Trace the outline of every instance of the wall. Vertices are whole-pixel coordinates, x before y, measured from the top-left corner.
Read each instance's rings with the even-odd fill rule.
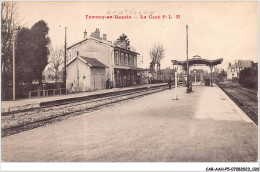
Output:
[[[237,78],[238,77],[237,73],[239,73],[239,69],[238,68],[236,69],[237,68],[230,69],[232,68],[228,68],[227,73],[227,79]]]
[[[91,90],[90,79],[91,74],[90,73],[90,67],[81,60],[77,59],[67,66],[67,72],[66,89],[67,87],[68,91],[71,91],[71,86],[72,82],[75,87],[78,85],[79,85],[79,91],[89,91]],[[77,75],[77,61],[78,61],[79,78],[79,82],[78,84]],[[83,77],[85,74],[85,79],[83,79]]]
[[[227,71],[227,79],[232,79],[232,75],[231,68],[228,68]]]
[[[130,67],[136,68],[137,66],[137,56],[133,53],[126,52],[119,49],[118,49],[114,51],[114,56],[115,58],[117,53],[118,58],[113,61],[113,63],[116,65],[114,66]],[[123,52],[123,57],[122,55]],[[131,59],[130,57],[131,54]],[[127,54],[127,58],[126,57]],[[127,59],[127,63],[126,62]]]

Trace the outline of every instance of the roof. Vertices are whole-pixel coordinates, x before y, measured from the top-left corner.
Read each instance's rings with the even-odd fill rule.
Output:
[[[114,45],[112,45],[112,43],[105,41],[94,38],[90,36],[90,37],[87,38],[72,45],[67,48],[68,49],[70,49],[75,46],[84,42],[88,40],[94,40],[100,42],[98,43],[102,43],[108,45],[112,47],[114,47]]]
[[[160,69],[162,73],[163,72],[169,72],[169,71],[170,70],[170,72],[174,72],[177,70],[174,69]]]
[[[116,45],[112,47],[122,50],[123,51],[124,51],[136,54],[141,55],[139,53],[129,50],[126,49],[118,46]]]
[[[145,71],[147,69],[141,68],[136,68],[136,70]]]
[[[238,60],[237,62],[232,65],[231,66],[232,69],[237,68],[247,68],[252,66],[252,61],[248,60]]]
[[[214,66],[222,63],[223,59],[223,58],[218,59],[214,60],[210,60],[199,58],[193,58],[188,60],[188,65],[191,66],[197,64],[203,64],[208,66],[212,66],[210,65]],[[182,61],[172,60],[172,63],[175,65],[181,65],[185,67],[186,67],[187,63],[186,65],[187,62],[186,61]]]
[[[107,66],[102,63],[95,58],[91,58],[82,56],[80,56],[85,62],[89,64],[90,67],[96,67],[107,68]]]
[[[117,49],[123,50],[129,52],[135,53],[136,54],[140,54],[134,51],[131,51],[118,46],[112,44],[112,43],[102,40],[94,38],[90,36],[90,37],[87,38],[72,45],[67,48],[68,49],[70,49],[75,46],[84,42],[88,40],[93,40],[99,43],[100,43],[110,46],[114,48],[119,48]]]
[[[108,68],[108,67],[99,61],[95,58],[92,58],[81,56],[80,55],[78,59],[82,61],[91,67],[92,67],[107,68]],[[77,60],[77,57],[75,58],[68,63],[67,66],[72,63],[76,58]]]
[[[132,66],[114,66],[114,69],[120,69],[133,70],[144,70],[141,68],[134,67]]]
[[[55,73],[54,69],[50,68],[52,67],[48,67],[42,72],[54,72]]]

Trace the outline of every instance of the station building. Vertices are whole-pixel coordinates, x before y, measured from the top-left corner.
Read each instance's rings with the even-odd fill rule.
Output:
[[[133,48],[128,45],[126,41],[120,41],[119,39],[112,43],[112,41],[107,41],[107,34],[103,34],[103,37],[100,36],[100,32],[98,28],[88,37],[86,30],[84,33],[84,39],[74,44],[67,48],[68,55],[66,60],[66,73],[67,71],[66,87],[69,91],[76,87],[78,91],[89,91],[103,89],[110,87],[124,87],[131,86],[136,84],[138,80],[137,74],[141,69],[137,67],[137,60],[139,53],[135,52]]]

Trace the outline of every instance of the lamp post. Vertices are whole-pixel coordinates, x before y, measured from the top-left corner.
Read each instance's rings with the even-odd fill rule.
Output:
[[[12,39],[13,45],[13,100],[14,102],[16,98],[15,87],[15,82],[16,84],[15,77],[15,38],[16,34],[15,36],[16,32],[21,28],[17,27],[19,28],[16,28],[13,34],[13,41]]]
[[[13,38],[13,99],[14,101],[16,97],[15,92],[15,40],[14,39],[16,38]]]
[[[174,78],[174,86],[175,84],[174,91],[175,89],[174,94],[174,98],[171,100],[178,100],[178,93],[177,89],[178,85],[177,86],[178,82],[178,74],[176,66],[177,66],[176,64],[174,68],[174,64],[173,64]]]
[[[119,73],[120,73],[118,68],[117,73],[117,79],[118,87],[119,89],[120,82],[119,77]]]
[[[186,25],[186,47],[187,61],[187,89],[189,89],[189,71],[188,58],[188,25]]]

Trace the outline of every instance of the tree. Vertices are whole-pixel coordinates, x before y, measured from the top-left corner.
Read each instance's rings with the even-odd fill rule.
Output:
[[[122,42],[126,41],[124,42],[126,42],[126,47],[130,46],[130,41],[127,36],[127,34],[126,36],[123,32],[123,34],[119,36],[119,40]]]
[[[150,72],[152,76],[153,80],[154,79],[155,65],[155,61],[153,59],[150,63]]]
[[[17,37],[16,56],[16,62],[15,60],[16,70],[16,79],[17,83],[30,83],[35,79],[34,75],[33,66],[32,60],[33,62],[33,55],[32,51],[33,49],[31,37],[31,33],[29,28],[24,28],[24,27],[18,32]]]
[[[49,29],[47,24],[45,21],[41,20],[39,21],[33,25],[30,31],[31,31],[31,38],[32,48],[33,58],[32,62],[33,66],[33,71],[35,76],[35,80],[36,78],[41,86],[42,80],[42,73],[48,63],[48,59],[49,51],[48,46],[50,42],[50,38],[48,36]]]
[[[219,75],[223,77],[226,77],[227,75],[226,71],[223,69],[220,73]]]
[[[156,71],[155,71],[156,73],[157,79],[160,73],[160,69],[161,61],[164,57],[165,50],[161,44],[159,42],[158,44],[154,44],[153,48],[152,49],[151,51],[150,49],[150,55],[152,62],[150,63],[154,65],[155,66],[156,64],[156,68],[154,67]],[[152,74],[153,76],[153,73]]]
[[[52,49],[54,48],[50,47],[50,51],[49,60],[48,60],[51,67],[54,71],[55,73],[54,80],[55,78],[55,82],[56,84],[59,77],[59,69],[62,65],[64,62],[64,50],[62,48],[58,48]]]
[[[16,2],[1,2],[1,72],[2,72],[1,76],[2,82],[1,81],[2,94],[2,98],[6,99],[12,95],[9,91],[10,84],[12,83],[12,54],[13,56],[12,50],[13,42],[12,42],[15,36],[15,33],[18,28],[20,24],[20,22],[18,18],[18,10],[16,4]]]
[[[44,21],[40,20],[42,21],[40,21],[33,25],[31,29],[27,28],[21,28],[17,35],[16,58],[16,73],[17,83],[32,83],[32,81],[38,80],[40,85],[42,81],[42,72],[46,66],[48,62],[48,57],[49,53],[48,46],[50,40],[47,36],[49,29]]]

